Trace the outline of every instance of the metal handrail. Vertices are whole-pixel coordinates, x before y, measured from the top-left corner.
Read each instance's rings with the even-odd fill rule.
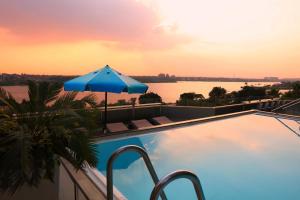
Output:
[[[270,111],[272,111],[273,112],[281,109],[285,109],[295,105],[299,103],[300,103],[300,99],[295,99],[297,100],[294,100],[288,103],[278,107]]]
[[[197,197],[198,200],[205,200],[205,198],[201,185],[200,181],[197,176],[193,173],[189,171],[182,170],[180,171],[176,171],[166,176],[157,183],[151,193],[151,195],[150,200],[158,200],[158,197],[162,191],[167,185],[173,181],[178,179],[183,178],[190,180],[193,184]]]
[[[157,175],[152,164],[148,155],[146,151],[142,148],[138,146],[134,145],[127,145],[129,146],[122,147],[115,151],[110,157],[107,164],[107,200],[113,200],[113,163],[118,157],[122,153],[130,151],[135,152],[141,155],[147,167],[154,182],[154,184],[158,184],[159,180]],[[162,199],[163,200],[167,200],[165,193],[162,191],[160,195]]]

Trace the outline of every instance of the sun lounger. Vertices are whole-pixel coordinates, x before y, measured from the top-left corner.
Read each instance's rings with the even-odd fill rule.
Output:
[[[149,121],[145,119],[140,119],[142,120],[132,120],[131,122],[135,128],[139,129],[148,127],[152,127],[153,126]]]
[[[117,122],[119,123],[109,123],[105,126],[107,126],[107,130],[110,132],[116,132],[125,131],[129,130],[127,126],[123,123],[121,122]]]
[[[160,117],[156,117],[152,118],[152,120],[161,125],[164,124],[172,123],[174,121],[172,121],[168,118],[165,116],[158,116]]]

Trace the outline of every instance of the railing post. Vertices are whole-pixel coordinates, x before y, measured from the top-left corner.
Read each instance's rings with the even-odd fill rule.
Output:
[[[74,200],[77,200],[78,198],[78,192],[77,187],[75,181],[74,184]]]

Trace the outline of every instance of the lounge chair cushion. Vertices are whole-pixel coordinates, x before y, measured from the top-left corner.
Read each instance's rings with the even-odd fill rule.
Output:
[[[162,124],[160,125],[165,124],[171,123],[174,122],[165,116],[160,116],[158,117],[154,117],[153,120],[159,124]]]
[[[107,124],[107,128],[109,132],[115,132],[124,131],[128,130],[127,126],[123,123],[121,122],[117,122],[119,123],[109,123]]]
[[[145,119],[140,119],[142,120],[133,120],[131,121],[132,123],[135,127],[135,128],[139,129],[153,126],[149,121]]]

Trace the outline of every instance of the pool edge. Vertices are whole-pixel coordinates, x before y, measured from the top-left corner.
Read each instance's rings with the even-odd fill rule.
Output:
[[[251,110],[239,112],[227,114],[213,116],[188,120],[161,125],[159,125],[151,127],[146,127],[141,129],[125,131],[124,132],[110,133],[106,135],[93,138],[93,142],[97,144],[98,143],[103,141],[112,140],[123,138],[140,135],[143,135],[153,131],[161,131],[166,130],[171,128],[180,127],[196,124],[199,124],[214,121],[231,118],[246,115],[256,113],[260,111],[258,110],[252,109],[254,110]]]

